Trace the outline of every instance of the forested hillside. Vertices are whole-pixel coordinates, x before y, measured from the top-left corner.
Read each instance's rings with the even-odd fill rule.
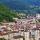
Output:
[[[17,13],[16,15],[17,12],[15,12],[6,6],[2,4],[0,4],[0,22],[2,22],[4,20],[10,22],[12,22],[14,17],[17,17]]]

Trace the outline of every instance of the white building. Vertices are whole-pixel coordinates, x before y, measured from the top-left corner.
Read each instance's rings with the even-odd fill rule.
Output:
[[[39,19],[40,19],[40,14],[36,14],[36,18]]]

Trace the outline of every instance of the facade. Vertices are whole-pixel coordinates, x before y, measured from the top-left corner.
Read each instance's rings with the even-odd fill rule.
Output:
[[[20,37],[20,38],[15,39],[14,36],[16,36],[20,35],[24,36],[25,40],[39,40],[40,38],[40,31],[38,30],[33,31],[35,30],[33,30],[31,30],[27,32],[15,33],[13,33],[1,36],[0,37],[0,38],[4,38],[8,40],[8,39],[11,40],[22,40],[24,39]],[[30,33],[31,31],[31,35]]]
[[[39,19],[40,19],[40,14],[36,14],[36,18]]]

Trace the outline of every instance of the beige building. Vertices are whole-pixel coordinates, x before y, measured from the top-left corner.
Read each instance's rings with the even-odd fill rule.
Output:
[[[11,40],[22,40],[24,39],[20,37],[20,38],[15,39],[14,36],[17,36],[18,38],[18,35],[24,36],[25,40],[39,40],[40,38],[40,31],[38,30],[36,30],[34,31],[31,30],[27,32],[15,33],[13,33],[1,36],[0,37],[0,38],[4,38],[8,40],[8,39]],[[29,33],[30,31],[31,33],[32,34]]]

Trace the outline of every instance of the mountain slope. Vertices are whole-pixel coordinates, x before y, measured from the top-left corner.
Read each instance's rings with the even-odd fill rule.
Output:
[[[8,21],[9,23],[9,21],[12,22],[14,17],[17,17],[17,13],[6,7],[5,5],[1,4],[0,5],[0,22],[4,20]]]

